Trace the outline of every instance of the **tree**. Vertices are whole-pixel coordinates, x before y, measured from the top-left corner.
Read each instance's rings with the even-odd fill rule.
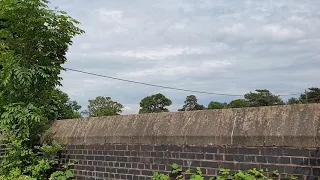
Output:
[[[208,109],[224,109],[228,107],[228,104],[227,103],[223,103],[219,102],[211,101],[208,106]]]
[[[266,106],[279,105],[283,105],[284,103],[280,97],[281,96],[273,95],[269,90],[263,89],[257,89],[256,92],[251,92],[244,95],[245,100],[248,101],[248,102],[251,107]]]
[[[248,107],[250,106],[249,102],[243,99],[236,99],[238,100],[234,100],[229,103],[228,107],[233,108],[243,108]]]
[[[109,116],[120,115],[124,106],[121,104],[117,102],[112,100],[111,97],[106,97],[98,96],[93,100],[89,100],[88,110],[84,113],[90,116],[88,117],[94,117]]]
[[[57,89],[52,93],[50,107],[51,105],[53,110],[49,117],[49,120],[59,120],[68,119],[81,118],[81,113],[78,111],[82,108],[81,107],[76,101],[71,101],[67,94],[58,89]]]
[[[313,87],[309,88],[309,91],[305,94],[301,94],[299,100],[304,103],[320,103],[320,89],[315,87]]]
[[[188,97],[187,95],[185,102],[184,100],[184,104],[182,108],[183,109],[178,109],[178,111],[192,111],[199,110],[203,110],[206,108],[202,105],[198,104],[198,102],[196,101],[198,101],[195,95],[189,95]]]
[[[293,97],[289,99],[288,98],[287,104],[291,105],[292,104],[299,104],[302,102],[298,99]]]
[[[152,113],[169,112],[169,111],[166,107],[171,105],[172,103],[172,101],[164,96],[163,94],[159,93],[157,94],[156,94],[149,96],[146,97],[141,100],[140,105],[141,109],[139,110],[139,114]]]
[[[53,166],[57,165],[54,157],[56,152],[60,149],[58,145],[48,142],[46,146],[41,146],[41,141],[42,133],[46,131],[50,124],[49,115],[53,110],[51,105],[51,96],[55,90],[56,86],[61,85],[59,75],[64,68],[62,66],[66,61],[66,54],[74,36],[84,32],[75,26],[79,23],[64,12],[48,9],[48,0],[0,0],[0,68],[0,112],[1,116],[0,121],[0,130],[4,137],[5,146],[10,150],[1,157],[0,174],[0,179],[36,179],[40,180],[49,179],[53,170]]]

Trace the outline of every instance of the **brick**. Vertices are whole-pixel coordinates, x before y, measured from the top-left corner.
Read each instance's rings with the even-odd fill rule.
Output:
[[[307,175],[306,180],[318,180],[318,177],[316,176],[308,176]]]
[[[95,160],[102,161],[106,160],[105,159],[104,156],[95,156]]]
[[[67,149],[71,150],[76,149],[76,146],[74,145],[67,145]]]
[[[256,157],[254,156],[245,156],[245,162],[256,162]]]
[[[205,155],[203,154],[196,154],[196,159],[205,159]]]
[[[168,164],[173,165],[171,164],[177,163],[175,164],[182,165],[183,164],[183,160],[173,159],[168,159]]]
[[[132,168],[137,168],[138,166],[138,164],[134,163],[131,164]]]
[[[238,154],[238,148],[234,147],[228,147],[230,148],[226,148],[226,152],[224,153],[231,154]]]
[[[215,160],[219,161],[223,161],[223,155],[216,155],[218,154],[214,155]]]
[[[124,174],[126,174],[130,172],[128,171],[130,170],[126,169],[119,168],[118,170],[117,168],[117,173]]]
[[[141,150],[141,146],[139,145],[128,145],[128,150],[131,151],[140,151]]]
[[[78,160],[86,159],[85,158],[85,156],[83,155],[77,155],[74,157]]]
[[[182,146],[168,146],[167,149],[168,151],[177,152],[182,152],[183,150]]]
[[[225,161],[234,161],[234,156],[232,155],[225,155]]]
[[[160,167],[157,169],[162,170],[164,171],[166,169],[165,165],[161,164],[157,165]]]
[[[106,168],[104,167],[95,167],[95,171],[105,172],[106,170]]]
[[[312,175],[315,176],[320,176],[320,168],[312,168]]]
[[[278,159],[278,163],[281,164],[291,164],[291,162],[290,157],[279,157]]]
[[[265,156],[256,156],[256,162],[261,163],[267,163],[267,157]]]
[[[130,169],[129,172],[130,174],[137,175],[141,175],[141,171],[139,170],[134,169]]]
[[[201,152],[201,147],[197,146],[184,146],[182,150],[184,151],[182,152]]]
[[[125,167],[127,168],[131,168],[131,166],[132,168],[131,163],[125,163]]]
[[[160,158],[164,157],[164,153],[162,152],[156,152],[156,157],[160,157]]]
[[[267,157],[267,162],[272,164],[276,164],[279,163],[279,158],[277,157]]]
[[[127,145],[120,144],[116,144],[118,145],[115,145],[115,150],[128,150],[128,149]]]
[[[291,157],[291,163],[297,165],[303,165],[304,163],[304,158],[297,158]]]
[[[285,170],[284,166],[271,165],[267,165],[263,164],[261,165],[261,169],[262,169],[266,171],[270,171],[269,172],[278,170],[279,173],[284,173],[285,172],[284,168]]]
[[[153,175],[153,172],[149,170],[142,170],[141,173],[142,175],[151,176]]]
[[[145,169],[145,164],[138,164],[138,168],[141,169]]]
[[[246,154],[249,155],[260,155],[261,153],[259,148],[247,148],[246,150]]]
[[[167,146],[163,145],[159,146],[154,146],[154,151],[167,151]]]
[[[238,165],[238,169],[241,170],[247,170],[255,168],[259,170],[260,168],[261,170],[261,165],[259,164],[251,164],[243,163],[239,163]],[[234,169],[236,168],[231,168]]]
[[[127,162],[128,158],[126,157],[116,157],[116,161],[121,162]]]
[[[206,174],[209,175],[217,175],[217,170],[216,169],[208,168],[206,170]]]
[[[207,147],[201,147],[201,152],[206,153],[213,153],[211,154],[216,153],[217,153],[218,149],[217,147],[209,146]]]
[[[134,151],[130,151],[130,156],[137,156],[138,154],[138,152]]]
[[[154,147],[153,146],[145,145],[141,145],[141,151],[153,151],[154,149]]]
[[[180,158],[187,159],[188,158],[188,154],[186,153],[180,153]]]
[[[205,157],[206,160],[213,160],[213,156],[214,158],[213,154],[206,154]]]
[[[217,149],[217,153],[222,154],[224,154],[226,152],[226,148],[222,147],[218,147]]]
[[[245,154],[243,155],[248,154],[246,152],[247,148],[238,148],[238,153],[241,154]]]
[[[286,156],[296,156],[305,157],[309,157],[309,150],[295,149],[283,149],[283,155]]]
[[[312,166],[319,166],[320,164],[320,159],[316,158],[310,158],[309,160],[309,164]]]
[[[126,167],[126,163],[124,162],[120,162],[119,165],[119,167],[123,167],[122,168]]]
[[[310,157],[320,157],[320,148],[315,149],[317,150],[309,150]]]
[[[244,162],[244,155],[234,155],[234,161],[239,162]]]
[[[273,156],[282,156],[283,154],[282,149],[280,148],[265,148],[267,149],[262,149],[261,152],[262,155]]]
[[[89,160],[94,160],[94,156],[88,155],[84,157],[86,158],[84,159]]]
[[[202,161],[201,164],[202,168],[203,167],[218,168],[219,167],[218,164],[219,163],[207,161]]]

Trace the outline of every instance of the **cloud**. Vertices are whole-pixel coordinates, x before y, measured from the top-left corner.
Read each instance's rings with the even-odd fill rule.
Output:
[[[100,0],[93,1],[77,0],[51,0],[52,6],[57,6],[81,22],[80,27],[85,30],[86,34],[76,37],[67,55],[68,59],[65,67],[131,80],[179,88],[221,93],[242,94],[261,88],[270,89],[273,93],[286,94],[302,92],[309,87],[318,85],[319,74],[320,16],[318,10],[320,6],[320,2],[316,0],[301,1],[285,0],[270,1],[270,0],[220,1],[203,0],[199,1],[169,0],[106,1]],[[124,114],[138,112],[140,100],[145,96],[160,92],[174,101],[170,110],[175,110],[181,107],[186,96],[191,93],[162,89],[124,82],[72,72],[63,72],[63,90],[85,107],[88,100],[100,95],[109,96],[125,105]],[[207,105],[211,100],[228,101],[238,97],[219,96],[200,94],[196,94],[200,103]]]

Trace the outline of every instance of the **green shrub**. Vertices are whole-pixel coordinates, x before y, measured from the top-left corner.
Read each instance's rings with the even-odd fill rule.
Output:
[[[254,168],[247,171],[241,171],[239,170],[234,173],[233,173],[228,169],[220,169],[220,173],[216,176],[210,177],[210,180],[265,180],[280,179],[280,174],[276,171],[270,172],[262,170],[258,170]],[[173,164],[172,166],[172,170],[169,175],[161,174],[157,173],[159,172],[155,172],[153,176],[153,180],[185,180],[185,178],[183,175],[182,170],[177,164]],[[185,174],[189,174],[190,176],[189,180],[203,180],[204,176],[200,168],[196,168],[194,172],[192,174],[191,170],[187,170]],[[287,179],[293,180],[297,179],[296,177],[292,176]]]

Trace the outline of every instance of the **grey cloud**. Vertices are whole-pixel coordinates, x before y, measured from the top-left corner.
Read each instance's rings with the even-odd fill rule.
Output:
[[[236,0],[223,0],[213,1],[209,0],[169,1],[157,0],[153,1],[141,0],[134,1],[124,0],[105,1],[101,0],[90,1],[82,0],[52,0],[52,6],[58,6],[80,21],[86,33],[74,39],[74,44],[70,49],[65,67],[116,77],[168,86],[220,93],[243,94],[258,88],[266,88],[280,94],[300,92],[311,86],[316,86],[319,78],[320,56],[318,49],[320,42],[320,16],[318,12],[320,2],[316,0],[295,1],[291,0],[265,0],[261,1],[251,0],[242,1]],[[193,93],[179,92],[132,84],[70,72],[65,72],[63,76],[63,88],[71,97],[85,106],[88,100],[100,95],[109,96],[127,106],[124,113],[131,113],[137,110],[140,99],[157,92],[162,92],[173,100],[175,105],[171,107],[171,111],[181,106],[186,96]],[[229,101],[237,97],[205,95],[198,94],[199,101],[206,105],[210,100]]]

